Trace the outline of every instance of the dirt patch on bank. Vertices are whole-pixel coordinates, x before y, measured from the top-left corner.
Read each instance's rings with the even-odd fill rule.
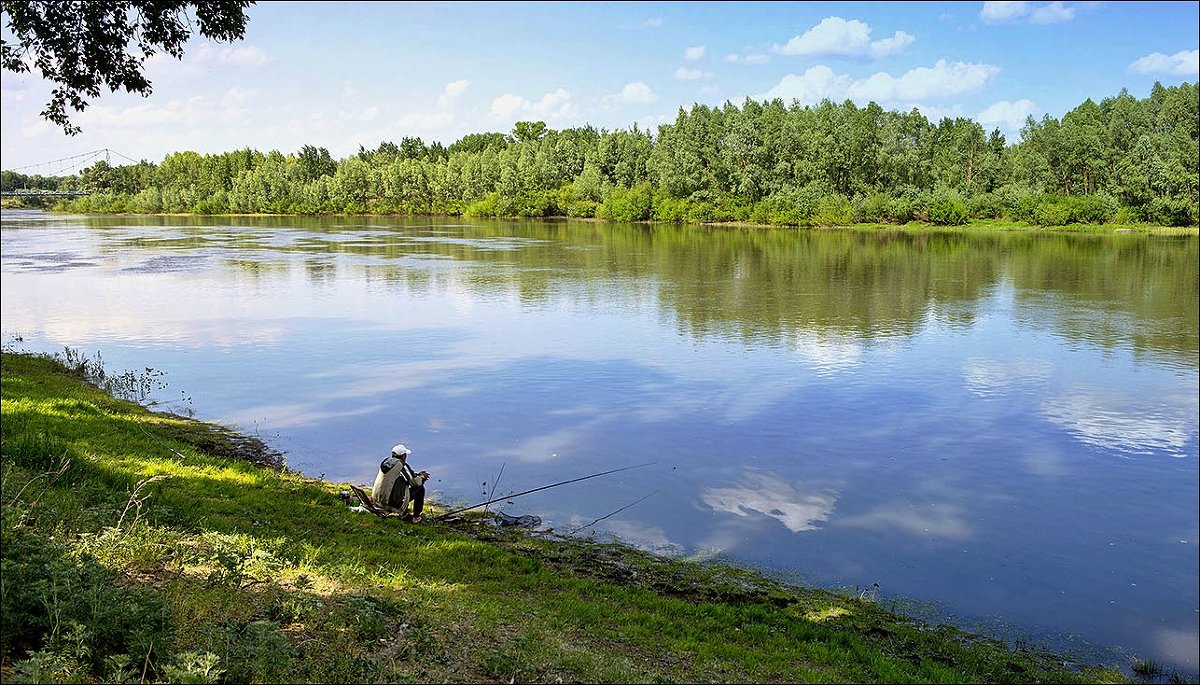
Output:
[[[203,422],[192,418],[165,412],[158,414],[172,419],[170,425],[164,425],[163,430],[179,441],[187,443],[203,453],[233,460],[247,462],[253,465],[277,471],[285,471],[287,466],[284,453],[269,446],[258,438],[241,434],[223,426]]]

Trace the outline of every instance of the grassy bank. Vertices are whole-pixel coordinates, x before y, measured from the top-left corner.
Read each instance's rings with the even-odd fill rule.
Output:
[[[339,496],[342,486],[292,474],[262,443],[199,422],[150,411],[84,383],[81,370],[42,356],[5,353],[2,360],[2,665],[4,682],[46,681],[507,682],[1121,682],[1116,672],[1074,666],[1052,655],[1016,650],[945,627],[933,629],[883,610],[870,599],[782,586],[746,571],[658,558],[628,548],[498,528],[479,517],[414,525],[351,512]]]

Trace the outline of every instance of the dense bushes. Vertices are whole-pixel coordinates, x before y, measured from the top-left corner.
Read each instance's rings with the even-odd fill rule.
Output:
[[[651,219],[653,207],[653,192],[649,183],[642,183],[628,189],[620,187],[614,188],[607,198],[601,203],[596,212],[596,217],[608,220],[625,222]]]
[[[1060,196],[1048,195],[1041,198],[1032,211],[1031,222],[1044,226],[1059,226],[1084,223],[1106,223],[1116,215],[1117,205],[1112,198],[1105,196]]]
[[[823,226],[834,226],[851,224],[855,222],[854,207],[848,198],[840,194],[834,193],[822,197],[817,203],[816,210],[812,218],[812,224]]]
[[[1005,216],[1005,207],[1001,198],[997,195],[993,193],[983,193],[969,199],[967,203],[967,210],[971,218],[978,219],[999,219]]]
[[[968,206],[957,192],[947,189],[939,189],[932,194],[926,203],[926,212],[929,222],[935,225],[951,226],[965,224],[968,218]]]
[[[768,196],[754,205],[748,219],[754,223],[780,225],[812,225],[819,203],[830,191],[819,184],[810,184],[798,189],[779,192]]]
[[[1178,226],[1196,225],[1198,221],[1198,208],[1196,203],[1183,198],[1173,197],[1154,198],[1144,212],[1143,216],[1146,221],[1165,225]]]
[[[1184,227],[1197,224],[1197,205],[1180,198],[1160,198],[1140,207],[1123,207],[1109,194],[1066,196],[1033,192],[1009,186],[966,198],[948,187],[924,193],[913,189],[897,196],[876,192],[849,198],[818,184],[771,194],[752,204],[739,199],[698,192],[687,198],[676,198],[644,181],[632,188],[610,187],[600,201],[578,198],[569,185],[554,191],[530,191],[509,197],[493,191],[470,203],[448,199],[422,207],[383,200],[314,203],[301,201],[257,210],[288,214],[348,213],[353,214],[435,214],[477,217],[539,217],[562,216],[628,222],[707,223],[737,221],[779,226],[832,226],[865,223],[901,225],[917,219],[940,226],[958,226],[973,220],[1004,220],[1050,227],[1076,224],[1147,223]],[[196,201],[188,208],[164,203],[161,191],[150,187],[133,196],[105,193],[80,198],[56,208],[79,213],[174,213],[217,214],[228,211],[220,196]]]

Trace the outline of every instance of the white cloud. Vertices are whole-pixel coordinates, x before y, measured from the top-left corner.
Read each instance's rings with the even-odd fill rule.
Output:
[[[81,125],[91,128],[102,127],[119,129],[153,127],[166,125],[173,120],[191,121],[195,118],[190,114],[195,111],[203,111],[206,105],[203,98],[197,97],[187,101],[174,100],[162,105],[138,105],[121,108],[116,108],[103,105],[96,105],[79,114],[77,118]]]
[[[814,103],[826,98],[837,98],[843,96],[848,90],[853,81],[849,76],[836,74],[832,69],[824,65],[817,65],[806,70],[804,74],[799,76],[792,74],[785,75],[777,85],[765,94],[765,99],[781,98],[788,103],[793,99],[805,103]]]
[[[533,102],[521,96],[513,94],[506,94],[494,99],[489,112],[493,115],[507,118],[519,116],[524,117],[532,117],[545,120],[570,118],[578,115],[578,108],[571,100],[571,94],[564,89],[560,88],[550,93],[546,93],[539,101]]]
[[[31,119],[26,119],[20,130],[23,137],[30,139],[35,139],[45,135],[61,131],[58,128],[51,126],[49,122],[42,117],[38,116]]]
[[[848,98],[861,102],[872,101],[880,103],[912,103],[929,98],[946,97],[976,90],[1001,71],[998,67],[986,64],[957,62],[952,64],[940,59],[933,67],[914,68],[897,77],[885,72],[879,72],[865,79],[856,80],[845,74],[838,74],[826,65],[817,65],[808,69],[803,75],[788,74],[763,97],[768,99],[779,98],[788,101],[795,99],[808,105],[826,98],[837,100]]]
[[[1014,364],[1007,364],[984,357],[972,357],[963,364],[963,372],[966,388],[975,395],[982,397],[1000,397],[1015,390],[1020,390],[1024,385],[1046,382],[1051,376],[1052,368],[1048,363],[1037,360],[1024,360]]]
[[[795,336],[794,345],[795,351],[809,362],[810,367],[816,375],[826,376],[851,369],[860,364],[863,353],[862,344],[851,337],[844,337],[833,334],[822,335],[802,332]]]
[[[626,84],[619,93],[607,96],[604,99],[605,105],[614,102],[624,104],[643,104],[655,102],[657,98],[648,85],[640,81],[634,81]]]
[[[434,133],[441,132],[454,123],[456,117],[452,112],[443,110],[435,111],[415,111],[406,113],[397,118],[395,122],[397,127],[407,132],[420,133]]]
[[[920,102],[911,104],[911,108],[915,108],[931,122],[939,122],[942,118],[948,118],[953,119],[963,117],[964,113],[961,104],[955,104],[949,107],[944,107]],[[906,104],[905,109],[911,109]]]
[[[649,19],[644,22],[643,26],[648,27],[658,27],[662,25],[663,21],[661,17],[658,17]]]
[[[243,45],[218,48],[209,43],[203,43],[195,50],[194,61],[201,63],[214,63],[243,67],[252,67],[261,66],[273,61],[272,57],[254,45]]]
[[[956,94],[976,90],[1001,71],[998,67],[986,64],[957,62],[950,64],[940,59],[933,67],[919,67],[909,70],[898,78],[881,71],[863,81],[858,81],[850,88],[849,95],[856,99],[883,101],[914,101],[929,98]]]
[[[675,115],[671,114],[661,114],[659,115],[650,115],[642,117],[636,120],[636,124],[640,130],[647,131],[653,133],[657,133],[658,127],[663,124],[669,124],[675,122]]]
[[[449,108],[469,89],[470,81],[465,79],[460,79],[449,83],[445,86],[443,92],[438,98],[438,106],[443,109]]]
[[[1026,15],[1029,11],[1029,3],[1021,1],[1002,1],[1000,2],[985,2],[980,13],[981,19],[987,23],[997,23],[1012,20]]]
[[[1124,394],[1092,387],[1079,387],[1066,390],[1061,396],[1043,400],[1041,409],[1046,418],[1067,431],[1079,441],[1093,447],[1136,455],[1166,455],[1179,458],[1188,457],[1188,444],[1196,438],[1195,419],[1198,407],[1195,391],[1175,396],[1160,396],[1145,398],[1132,393]]]
[[[1053,2],[1038,8],[1031,13],[1030,18],[1034,23],[1045,24],[1058,23],[1068,21],[1074,18],[1075,14],[1075,8],[1066,6],[1061,2]]]
[[[961,541],[971,538],[972,531],[967,522],[969,518],[964,508],[958,505],[929,503],[928,508],[919,508],[911,503],[899,502],[880,506],[868,512],[843,518],[837,523],[842,526],[864,528],[886,534],[902,533],[918,537]]]
[[[698,80],[707,78],[711,78],[713,74],[709,72],[705,72],[699,69],[689,69],[681,67],[675,71],[674,75],[677,80]]]
[[[225,48],[219,54],[217,59],[220,63],[244,67],[262,66],[274,60],[273,58],[255,46],[240,46],[242,47]]]
[[[701,45],[687,48],[684,53],[684,59],[690,61],[699,60],[705,53],[707,47]]]
[[[545,463],[558,459],[560,454],[565,455],[578,448],[583,440],[581,436],[601,425],[604,421],[603,417],[584,420],[547,433],[525,437],[511,446],[498,447],[484,455],[499,460],[515,460],[534,463]]]
[[[144,61],[145,73],[154,85],[157,93],[165,86],[192,84],[198,80],[211,81],[215,75],[211,72],[215,68],[228,70],[260,67],[274,61],[273,57],[257,46],[243,45],[220,47],[205,41],[183,55],[182,60],[164,52],[156,52]],[[190,85],[192,92],[196,90],[195,85]]]
[[[24,102],[27,98],[30,92],[30,77],[25,74],[16,74],[8,71],[0,85],[0,96],[1,94],[6,105],[11,102]]]
[[[186,99],[177,99],[161,104],[140,103],[128,106],[117,106],[100,103],[90,107],[76,116],[80,125],[87,129],[104,128],[133,130],[145,133],[146,129],[167,128],[183,125],[195,130],[206,130],[216,126],[247,123],[241,120],[250,110],[248,106],[255,94],[233,86],[218,99],[196,96]]]
[[[976,120],[986,127],[998,127],[1005,131],[1014,132],[1022,128],[1028,116],[1038,113],[1040,109],[1032,100],[1022,99],[1015,102],[1005,100],[994,103],[975,116]]]
[[[897,31],[891,38],[883,39],[871,43],[872,56],[877,57],[881,57],[899,53],[915,41],[915,36],[902,31]]]
[[[510,117],[515,115],[523,109],[531,108],[533,106],[531,102],[520,96],[513,94],[505,94],[495,99],[492,103],[490,112],[495,115],[506,117]]]
[[[204,70],[190,53],[185,53],[183,60],[178,60],[170,54],[159,52],[146,59],[144,63],[145,76],[155,85],[156,89],[186,81],[199,78],[203,75]],[[5,80],[9,79],[6,73]]]
[[[1076,7],[1059,1],[1042,4],[1027,2],[985,2],[980,12],[980,17],[986,24],[999,24],[1023,20],[1027,20],[1033,23],[1044,24],[1058,23],[1072,20],[1077,12]]]
[[[749,65],[754,65],[767,63],[770,58],[768,55],[759,53],[747,53],[746,55],[730,54],[725,57],[725,61],[736,64]]]
[[[827,17],[803,34],[794,37],[782,46],[777,45],[773,48],[775,52],[787,55],[837,56],[881,58],[900,52],[915,41],[915,36],[899,30],[889,38],[872,41],[870,35],[872,30],[870,26],[858,20],[846,20],[840,17]]]
[[[255,426],[261,428],[279,429],[306,426],[324,423],[336,418],[342,418],[372,414],[382,409],[384,405],[371,405],[340,411],[323,409],[316,403],[262,405],[244,410],[222,418],[224,423],[234,426]]]
[[[792,484],[776,476],[750,473],[735,486],[720,488],[707,488],[700,497],[713,511],[731,513],[741,517],[754,513],[777,519],[792,532],[801,532],[814,529],[820,523],[828,520],[835,506],[839,492],[832,490],[809,492],[801,491]]]
[[[371,104],[360,112],[348,111],[341,114],[343,120],[374,121],[373,129],[359,126],[343,127],[349,136],[345,144],[353,148],[363,141],[396,139],[398,132],[427,139],[444,140],[456,138],[465,130],[475,127],[478,131],[493,124],[481,122],[469,123],[462,107],[463,96],[468,92],[470,81],[461,79],[447,83],[434,101],[425,96],[411,98],[401,105],[384,101],[383,106]],[[310,130],[319,131],[330,125],[317,119],[305,126],[297,124],[298,131]],[[330,150],[339,145],[335,142],[331,142]]]
[[[1163,53],[1156,52],[1147,55],[1131,63],[1128,68],[1130,72],[1145,74],[1162,74],[1188,76],[1195,76],[1200,74],[1200,50],[1184,50],[1169,56]]]
[[[221,101],[222,106],[232,109],[243,110],[245,105],[252,99],[253,93],[245,90],[234,85],[226,91]]]
[[[465,79],[460,79],[447,84],[444,89],[444,97],[449,98],[455,98],[465,93],[470,85],[470,81]]]

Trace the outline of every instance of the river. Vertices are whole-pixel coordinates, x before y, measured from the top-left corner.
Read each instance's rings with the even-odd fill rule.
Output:
[[[411,464],[434,473],[429,489],[439,501],[469,503],[607,469],[649,465],[511,500],[503,511],[541,516],[544,529],[614,537],[657,553],[751,564],[796,581],[850,589],[919,615],[1118,664],[1130,653],[1195,674],[1198,648],[1198,426],[1200,383],[1197,238],[1021,232],[782,230],[394,217],[88,217],[5,210],[1,230],[0,309],[7,346],[38,351],[99,352],[109,370],[164,371],[157,406],[234,426],[286,452],[290,467],[329,480],[368,483],[395,442],[412,448]]]

